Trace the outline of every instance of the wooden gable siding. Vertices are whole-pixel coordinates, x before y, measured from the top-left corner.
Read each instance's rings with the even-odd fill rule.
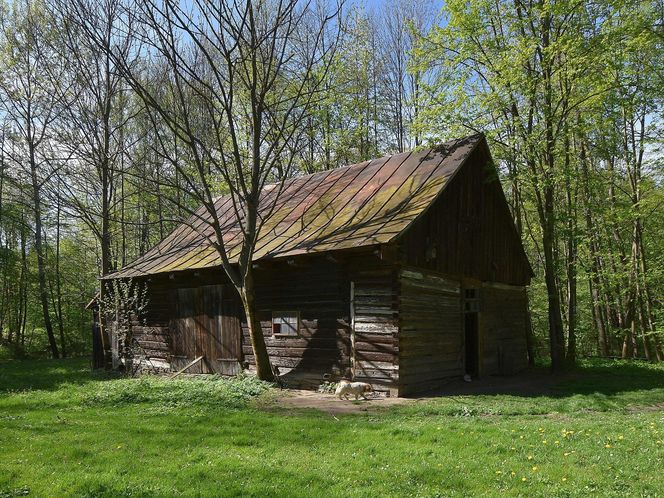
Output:
[[[512,220],[499,180],[491,163],[488,149],[483,146],[476,149],[429,210],[409,228],[401,238],[402,257],[405,265],[429,269],[449,275],[519,285],[528,285],[531,275],[531,270]]]

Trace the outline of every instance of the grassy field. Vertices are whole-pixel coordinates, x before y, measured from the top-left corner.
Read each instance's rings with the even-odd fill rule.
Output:
[[[0,497],[13,496],[324,496],[664,496],[664,368],[643,363],[591,362],[555,385],[547,395],[453,396],[358,414],[332,415],[312,410],[298,411],[283,409],[275,399],[275,391],[255,380],[200,380],[126,379],[90,373],[84,360],[0,362]]]

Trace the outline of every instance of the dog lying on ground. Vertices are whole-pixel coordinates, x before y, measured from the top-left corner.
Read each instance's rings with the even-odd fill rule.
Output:
[[[354,395],[357,401],[361,395],[365,400],[369,399],[364,394],[373,392],[372,386],[370,384],[362,382],[352,382],[344,379],[339,382],[335,391],[335,395],[339,397],[339,399],[344,399],[348,400],[348,395]]]

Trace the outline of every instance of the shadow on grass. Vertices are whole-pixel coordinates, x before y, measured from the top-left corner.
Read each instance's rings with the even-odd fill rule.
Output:
[[[0,393],[5,392],[31,390],[56,390],[63,384],[83,385],[95,381],[117,378],[115,374],[102,371],[91,371],[89,358],[69,358],[67,359],[12,360],[0,360]]]
[[[664,389],[664,365],[648,363],[644,361],[632,360],[588,359],[580,361],[576,367],[562,374],[553,374],[545,367],[533,368],[511,377],[491,376],[468,383],[456,379],[439,389],[422,394],[417,397],[434,397],[456,395],[508,395],[520,397],[533,397],[544,396],[552,398],[561,398],[571,396],[597,394],[612,396],[625,393]]]

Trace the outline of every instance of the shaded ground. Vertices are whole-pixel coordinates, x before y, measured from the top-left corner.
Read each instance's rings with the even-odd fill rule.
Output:
[[[558,400],[570,399],[576,396],[591,395],[600,399],[609,399],[621,393],[664,388],[664,382],[660,374],[656,376],[639,364],[628,364],[622,363],[619,371],[613,367],[599,366],[587,367],[564,375],[554,376],[544,369],[533,369],[514,376],[491,376],[469,382],[458,379],[452,379],[438,389],[402,398],[391,398],[378,395],[370,395],[368,400],[340,400],[333,394],[294,389],[280,391],[274,398],[274,406],[287,409],[313,409],[332,414],[372,413],[396,406],[404,406],[416,408],[432,403],[456,402],[463,403],[472,402],[474,397],[498,397],[505,396],[514,401],[522,400],[528,404],[537,404],[537,399]],[[664,403],[657,403],[655,397],[652,404],[643,404],[644,399],[638,399],[642,403],[635,404],[625,403],[627,412],[664,411]],[[587,411],[604,410],[603,406],[579,408]]]
[[[300,409],[314,409],[332,414],[340,414],[372,412],[395,406],[419,403],[433,399],[458,396],[507,394],[526,397],[545,395],[550,395],[556,391],[555,386],[559,380],[541,371],[533,371],[521,375],[509,377],[488,377],[470,382],[454,379],[439,389],[407,397],[397,398],[378,395],[369,395],[367,400],[340,400],[333,394],[291,389],[281,391],[275,398],[276,405],[287,409],[291,408]]]

